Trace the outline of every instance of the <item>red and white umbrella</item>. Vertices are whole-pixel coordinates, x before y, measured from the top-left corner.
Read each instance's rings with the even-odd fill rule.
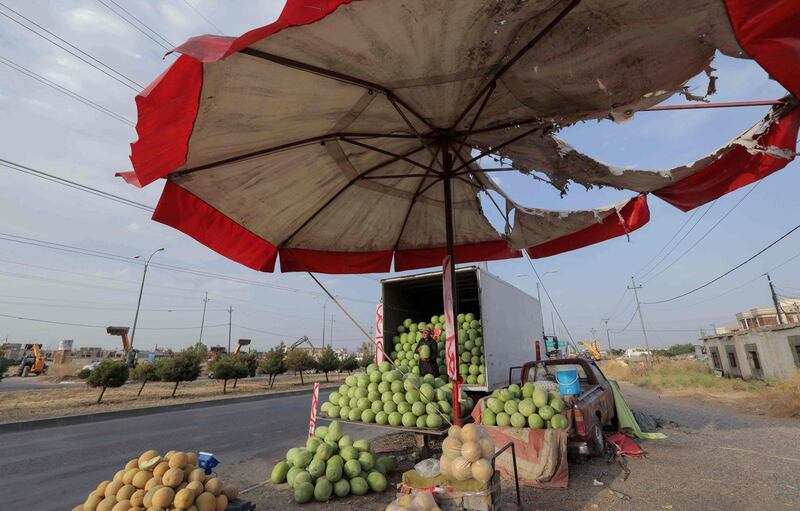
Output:
[[[273,271],[279,258],[280,270],[332,273],[387,272],[437,266],[448,253],[453,263],[519,257],[524,249],[532,258],[549,256],[633,232],[649,220],[647,197],[651,194],[687,211],[777,171],[793,160],[800,118],[800,1],[786,0],[288,0],[279,20],[235,38],[209,35],[192,38],[175,50],[181,56],[137,98],[139,140],[131,145],[133,170],[122,177],[141,187],[161,178],[167,181],[153,218],[186,233],[224,256],[256,270]],[[697,162],[665,172],[613,168],[577,151],[556,136],[560,128],[581,121],[610,118],[622,121],[684,90],[687,80],[710,69],[716,51],[735,58],[753,59],[792,94],[774,102],[769,114],[724,147]],[[477,163],[485,155],[499,156],[523,174],[536,172],[564,193],[570,181],[585,186],[607,186],[637,192],[627,201],[596,210],[563,212],[530,208],[512,201]],[[512,221],[499,233],[483,214],[479,194],[492,190],[506,200],[496,207]]]

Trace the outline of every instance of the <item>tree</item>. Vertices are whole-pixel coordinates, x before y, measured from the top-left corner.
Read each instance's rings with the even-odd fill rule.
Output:
[[[257,352],[253,351],[254,352],[242,353],[238,355],[243,362],[247,370],[247,375],[244,377],[251,377],[255,376],[257,370],[258,364],[258,357]]]
[[[361,345],[358,352],[358,362],[360,367],[366,367],[374,361],[373,348],[373,343],[365,341]]]
[[[148,381],[158,381],[158,363],[154,361],[150,362],[140,362],[131,372],[130,375],[131,379],[142,382],[140,387],[137,393],[137,397],[139,397]]]
[[[341,371],[346,371],[349,373],[359,368],[359,363],[355,354],[351,354],[341,361],[339,369]]]
[[[99,404],[107,388],[110,387],[115,388],[124,385],[128,378],[129,374],[128,367],[124,363],[112,360],[104,360],[94,369],[93,369],[86,380],[87,385],[91,387],[103,387],[96,403]]]
[[[209,370],[214,372],[215,378],[223,380],[223,394],[227,394],[227,380],[247,377],[248,372],[248,368],[245,361],[242,357],[234,356],[220,356],[209,362]]]
[[[186,349],[184,352],[197,358],[199,363],[203,363],[207,361],[208,357],[208,349],[206,345],[199,341],[198,342]]]
[[[316,365],[316,362],[312,356],[305,350],[301,349],[294,349],[289,351],[286,357],[286,365],[289,370],[300,374],[301,381],[301,385],[304,385],[303,372],[309,370],[314,369]]]
[[[336,354],[332,348],[328,347],[323,350],[317,361],[317,369],[323,372],[326,378],[326,382],[329,382],[328,372],[336,371],[340,367],[340,362]]]
[[[2,381],[5,373],[9,367],[13,365],[13,361],[5,357],[3,353],[0,353],[0,381]]]
[[[158,364],[157,374],[160,380],[175,383],[171,396],[174,397],[179,383],[183,381],[192,381],[196,380],[200,373],[200,362],[196,354],[192,351],[186,350],[170,358],[164,358]]]
[[[262,374],[267,374],[270,388],[272,388],[277,375],[285,373],[288,370],[285,362],[285,347],[284,343],[280,343],[280,345],[269,350],[265,359],[258,365],[258,372]]]

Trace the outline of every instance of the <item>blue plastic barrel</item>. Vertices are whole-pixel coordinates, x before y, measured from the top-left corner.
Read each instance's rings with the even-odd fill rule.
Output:
[[[577,369],[563,369],[561,370],[557,370],[556,375],[556,379],[559,385],[562,396],[571,395],[580,395],[580,387],[578,373]]]

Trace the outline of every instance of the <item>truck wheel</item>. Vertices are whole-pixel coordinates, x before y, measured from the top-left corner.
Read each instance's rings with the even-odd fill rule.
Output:
[[[594,456],[598,456],[599,457],[603,455],[605,450],[605,440],[603,434],[602,429],[599,424],[595,423],[592,428],[591,436],[589,440],[590,450]]]

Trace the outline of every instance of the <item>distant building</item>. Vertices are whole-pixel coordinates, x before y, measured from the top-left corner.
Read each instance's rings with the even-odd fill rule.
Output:
[[[641,361],[645,360],[647,356],[651,355],[651,353],[645,349],[637,347],[626,349],[623,356],[627,359],[634,361]]]
[[[761,308],[753,308],[748,311],[740,312],[736,314],[737,323],[740,330],[751,330],[763,327],[779,325],[778,312],[774,307],[763,307]],[[796,324],[800,323],[800,300],[792,299],[784,299],[779,302],[781,320],[783,324]]]
[[[7,342],[0,345],[0,353],[2,353],[5,358],[13,360],[17,360],[21,359],[23,355],[24,347],[22,343],[11,343]]]
[[[746,379],[782,379],[791,377],[800,367],[800,326],[796,322],[791,324],[741,329],[734,332],[718,333],[702,338],[709,367],[725,376]]]

